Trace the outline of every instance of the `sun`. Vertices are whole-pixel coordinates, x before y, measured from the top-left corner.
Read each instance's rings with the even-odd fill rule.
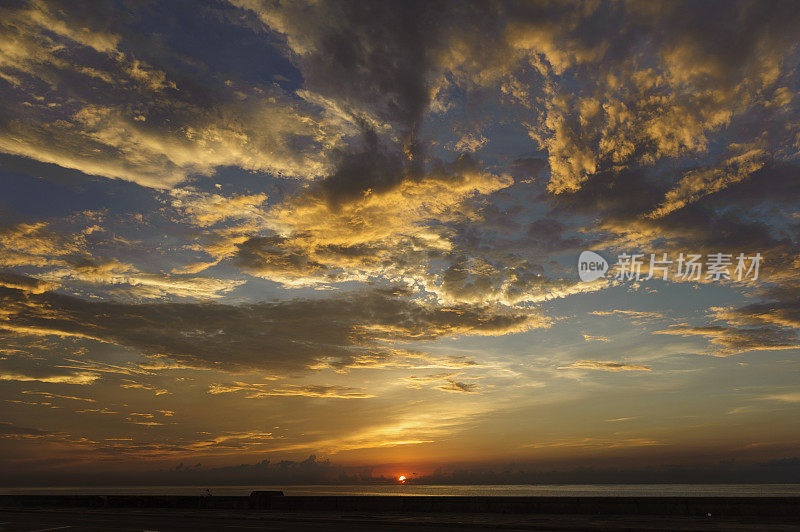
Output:
[[[405,482],[406,478],[404,475],[400,475],[398,478],[398,481],[401,482]]]

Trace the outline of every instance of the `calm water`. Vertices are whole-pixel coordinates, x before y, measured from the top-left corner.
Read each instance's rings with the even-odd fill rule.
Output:
[[[800,484],[729,484],[717,485],[655,484],[651,485],[473,485],[451,486],[423,485],[318,485],[296,486],[269,485],[237,486],[144,486],[122,487],[78,487],[0,488],[0,494],[50,494],[155,495],[202,495],[208,487],[214,495],[247,495],[254,490],[281,490],[286,495],[412,495],[435,496],[602,496],[800,496]]]

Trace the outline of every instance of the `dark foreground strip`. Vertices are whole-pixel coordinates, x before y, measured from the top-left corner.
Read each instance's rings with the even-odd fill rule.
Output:
[[[346,512],[421,512],[539,514],[604,515],[732,516],[769,516],[800,520],[800,497],[503,497],[481,496],[283,496],[281,492],[254,492],[249,496],[173,496],[137,495],[0,495],[0,507],[13,508],[57,508],[61,507],[114,508],[156,508],[266,510],[285,512],[341,511]]]

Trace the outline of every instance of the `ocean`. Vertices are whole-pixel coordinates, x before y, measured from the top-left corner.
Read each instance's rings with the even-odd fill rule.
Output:
[[[254,490],[280,490],[286,495],[403,495],[428,496],[574,496],[734,496],[751,497],[800,496],[800,484],[637,484],[615,485],[403,485],[276,485],[216,486],[94,486],[0,488],[0,494],[59,495],[72,494],[101,495],[205,495],[209,489],[212,495],[247,495]]]

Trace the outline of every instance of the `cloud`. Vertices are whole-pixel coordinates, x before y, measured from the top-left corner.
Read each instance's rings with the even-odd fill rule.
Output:
[[[478,219],[464,206],[471,198],[491,194],[512,184],[511,177],[484,172],[477,161],[466,155],[448,163],[437,162],[424,172],[418,172],[400,161],[398,169],[387,168],[383,159],[368,148],[363,152],[343,153],[334,172],[274,205],[262,206],[262,196],[221,196],[182,191],[173,203],[190,215],[191,222],[200,227],[198,248],[210,256],[175,269],[175,273],[193,273],[224,261],[254,275],[278,282],[289,287],[313,286],[379,277],[390,280],[411,279],[438,293],[427,263],[447,254],[453,246],[447,224]],[[366,170],[364,164],[375,166]]]
[[[792,330],[769,327],[742,328],[717,325],[699,326],[676,325],[666,329],[654,331],[654,334],[672,335],[686,337],[696,336],[707,339],[713,348],[709,354],[725,356],[753,350],[776,350],[791,349],[800,346],[796,331]]]
[[[268,199],[267,195],[263,193],[226,196],[213,193],[204,193],[190,187],[176,188],[170,191],[173,207],[185,213],[191,223],[200,227],[208,227],[230,219],[239,220],[257,221],[264,217],[262,206]]]
[[[331,368],[338,372],[346,372],[351,369],[387,369],[391,368],[414,369],[457,369],[472,368],[482,366],[478,362],[464,355],[454,355],[438,356],[428,353],[405,349],[388,348],[379,352],[372,352],[359,355],[352,359],[344,361],[331,357],[325,357],[311,368],[316,369]]]
[[[96,28],[102,22],[69,4],[58,6],[36,0],[3,9],[3,32],[0,77],[11,86],[4,100],[4,119],[0,124],[0,151],[76,169],[87,174],[132,181],[147,187],[170,188],[192,174],[210,175],[217,167],[231,165],[253,170],[306,178],[321,174],[326,166],[324,151],[337,143],[342,134],[339,127],[324,117],[319,108],[289,96],[276,87],[239,85],[230,79],[212,98],[210,92],[201,95],[183,73],[174,74],[149,65],[135,58],[122,25],[119,34]]]
[[[450,263],[439,275],[426,278],[425,286],[430,291],[437,294],[443,301],[478,303],[491,301],[506,305],[514,305],[526,303],[535,303],[585,292],[590,292],[600,289],[604,282],[590,283],[582,283],[576,278],[558,278],[542,274],[544,268],[516,255],[484,258],[478,253],[474,256],[454,253],[448,256]]]
[[[585,334],[584,332],[583,336],[585,341],[590,342],[594,341],[605,342],[609,342],[612,341],[608,338],[604,336],[600,336]]]
[[[30,223],[21,223],[10,225],[0,225],[0,265],[6,267],[29,266],[36,266],[40,267],[61,264],[64,258],[80,252],[83,245],[79,237],[72,239],[63,237],[51,231],[46,222],[39,221]]]
[[[250,384],[239,382],[225,384],[212,384],[208,393],[215,395],[217,394],[244,391],[248,393],[244,396],[248,399],[255,399],[278,396],[293,396],[343,399],[360,399],[374,397],[374,395],[366,394],[360,389],[347,386],[335,385],[292,385],[276,386],[268,384]]]
[[[800,328],[800,302],[793,299],[793,293],[783,293],[788,301],[773,301],[761,303],[754,303],[737,308],[725,307],[713,307],[709,309],[710,315],[718,320],[723,320],[732,325],[739,326],[771,326],[792,328],[796,329]]]
[[[96,409],[87,409],[77,410],[74,412],[79,414],[83,413],[92,413],[108,415],[118,414],[120,412],[110,410],[106,408],[100,408]]]
[[[100,376],[92,373],[84,373],[80,372],[75,374],[63,375],[37,376],[14,373],[0,373],[0,380],[7,381],[30,382],[37,382],[61,384],[88,385],[92,384],[100,378]]]
[[[373,275],[391,279],[416,278],[423,282],[428,276],[424,267],[430,258],[446,253],[452,247],[442,224],[468,216],[459,208],[470,196],[490,194],[511,184],[510,177],[484,173],[473,159],[465,156],[451,163],[441,165],[422,175],[404,179],[373,189],[368,179],[353,186],[365,187],[357,196],[331,195],[324,180],[271,209],[268,214],[273,233],[241,239],[238,234],[231,235],[235,249],[233,262],[252,274],[292,285],[365,279]],[[356,173],[360,180],[365,175]]]
[[[491,14],[492,9],[456,4],[419,2],[402,6],[345,2],[333,4],[242,1],[233,3],[256,13],[267,26],[285,37],[291,58],[304,75],[305,89],[298,94],[351,121],[362,133],[345,147],[331,149],[332,170],[305,190],[272,209],[271,234],[259,234],[243,240],[240,235],[230,235],[237,248],[233,261],[250,273],[291,286],[304,286],[329,282],[360,281],[376,276],[392,279],[410,278],[438,294],[425,265],[433,258],[447,254],[452,247],[446,225],[458,219],[474,219],[462,205],[471,197],[488,195],[511,185],[511,177],[484,171],[476,160],[463,154],[446,163],[428,155],[429,141],[423,137],[422,126],[443,68],[451,64],[454,42],[462,55],[481,48],[477,43],[463,38],[465,28],[482,26],[484,19],[478,13]],[[460,302],[475,302],[467,297]]]
[[[29,437],[45,436],[49,434],[49,432],[38,429],[18,426],[9,422],[0,422],[0,435],[5,436],[24,436],[22,437],[31,436]]]
[[[644,172],[622,171],[598,175],[578,192],[557,199],[558,210],[565,214],[593,215],[598,222],[588,230],[598,235],[598,247],[621,253],[636,250],[646,254],[653,253],[659,256],[665,252],[673,261],[682,253],[694,253],[704,255],[722,252],[736,256],[741,253],[749,257],[758,252],[763,256],[758,282],[744,280],[735,284],[754,286],[768,282],[784,283],[794,276],[798,244],[780,227],[791,222],[782,216],[765,218],[763,212],[739,208],[745,206],[739,198],[747,197],[746,203],[752,203],[762,192],[754,191],[750,196],[734,194],[737,183],[724,193],[710,194],[703,202],[693,203],[660,218],[651,218],[646,215],[658,206],[664,191],[664,185]],[[765,192],[767,204],[770,192]],[[775,175],[771,170],[764,173]]]
[[[566,366],[561,366],[556,369],[561,370],[582,369],[608,371],[610,372],[631,371],[652,371],[651,368],[645,366],[634,364],[603,361],[592,361],[586,360],[572,363]]]
[[[661,160],[704,155],[710,148],[710,136],[725,128],[736,140],[752,136],[746,116],[759,113],[764,103],[788,81],[797,62],[793,52],[797,39],[790,28],[800,16],[791,4],[782,4],[773,10],[758,9],[755,3],[745,1],[725,4],[709,3],[667,4],[652,6],[636,2],[620,3],[602,8],[593,4],[579,11],[568,6],[535,5],[518,7],[507,32],[509,47],[527,53],[545,79],[538,119],[531,124],[530,133],[536,143],[547,150],[551,173],[549,189],[556,193],[575,191],[602,171],[648,167]],[[710,171],[685,177],[668,196],[659,213],[663,213],[745,177],[760,165],[734,161],[750,157],[743,152],[724,163],[737,168],[732,172]],[[701,17],[713,22],[701,29],[696,22]],[[791,134],[782,137],[781,143],[790,143]]]
[[[601,316],[619,316],[643,320],[652,319],[659,319],[664,317],[662,313],[657,311],[639,311],[628,309],[615,309],[608,311],[593,311],[589,312],[590,315]]]
[[[478,384],[463,382],[464,378],[458,380],[457,378],[465,373],[463,372],[449,372],[447,373],[432,374],[424,376],[411,376],[404,379],[409,383],[407,388],[419,389],[425,386],[430,386],[438,390],[456,393],[477,393],[479,389]]]
[[[291,239],[277,235],[270,236],[253,236],[240,243],[236,244],[235,264],[252,273],[274,280],[282,281],[288,284],[302,283],[315,278],[321,281],[329,279],[325,274],[329,267],[317,261],[301,243],[294,243]]]
[[[0,151],[79,170],[86,174],[128,180],[147,187],[166,188],[179,184],[192,174],[210,175],[220,166],[238,166],[246,169],[304,178],[321,174],[327,166],[318,154],[324,149],[324,134],[309,128],[310,118],[292,110],[292,103],[274,104],[269,97],[254,96],[242,103],[221,103],[214,109],[196,108],[186,114],[180,104],[176,105],[171,119],[160,120],[155,117],[162,109],[152,109],[152,122],[139,121],[122,110],[111,106],[88,105],[76,113],[58,115],[58,108],[49,108],[27,114],[20,120],[8,123],[0,136]],[[168,128],[170,122],[184,123],[184,132],[176,134]],[[303,136],[309,148],[295,149],[303,144]]]
[[[782,402],[791,403],[800,403],[800,393],[796,392],[787,392],[789,393],[776,394],[768,395],[763,397],[763,399],[773,400]]]
[[[481,20],[472,16],[474,7],[422,2],[414,2],[403,5],[383,3],[365,5],[359,2],[347,1],[332,4],[311,2],[289,3],[276,3],[253,0],[236,0],[234,4],[254,11],[267,26],[283,35],[306,82],[306,90],[329,102],[344,114],[365,122],[369,127],[389,125],[412,158],[418,154],[416,144],[423,113],[430,101],[432,89],[429,74],[436,69],[438,56],[446,51],[451,37],[457,36],[465,24],[473,26]]]
[[[11,272],[0,271],[0,286],[7,288],[15,289],[35,293],[42,293],[49,290],[51,290],[55,287],[51,284],[38,279],[16,274]]]
[[[25,394],[40,395],[44,397],[55,399],[65,399],[77,401],[92,402],[96,402],[95,399],[82,397],[70,396],[63,395],[46,392],[38,391],[24,390],[20,393]]]
[[[583,244],[583,240],[576,236],[565,237],[564,233],[568,231],[568,227],[560,221],[554,218],[546,218],[533,221],[528,226],[526,233],[530,243],[536,246],[537,251],[545,252],[562,251],[572,248],[577,248]]]
[[[764,167],[766,160],[766,154],[763,148],[750,146],[732,146],[732,148],[738,148],[740,152],[726,160],[721,164],[689,172],[677,183],[676,187],[668,191],[665,196],[664,202],[647,216],[658,218],[684,207],[691,202],[697,201],[700,197],[714,193],[727,187],[731,184],[747,178],[754,173]]]
[[[441,373],[422,376],[410,376],[405,379],[409,384],[408,387],[413,388],[420,388],[422,384],[426,384],[438,382],[450,378],[461,375],[461,372],[448,372],[446,373]]]
[[[617,448],[640,447],[656,446],[665,445],[665,442],[647,438],[611,438],[607,439],[590,437],[578,437],[578,438],[539,442],[526,445],[526,447],[539,449],[569,447],[592,448]]]
[[[446,384],[444,384],[434,387],[436,389],[449,392],[458,393],[477,393],[479,386],[473,383],[466,383],[448,379]]]
[[[184,274],[172,275],[144,272],[135,266],[113,258],[104,258],[93,253],[85,231],[74,233],[53,230],[48,222],[34,222],[0,226],[0,266],[25,269],[36,268],[46,270],[36,279],[28,278],[12,272],[0,272],[0,283],[11,288],[21,288],[39,293],[68,283],[73,288],[90,286],[95,291],[108,290],[117,298],[144,299],[159,299],[165,296],[205,299],[220,297],[245,281],[202,277]],[[89,222],[94,216],[82,214],[76,217],[79,221]],[[35,283],[23,286],[24,282]]]
[[[222,279],[196,276],[189,274],[179,274],[175,275],[147,273],[130,264],[123,263],[115,259],[103,259],[95,260],[88,258],[72,259],[67,261],[67,268],[53,270],[41,276],[46,279],[65,283],[69,282],[74,287],[84,283],[90,284],[95,292],[105,288],[118,298],[147,299],[162,299],[166,297],[209,299],[220,297],[246,282],[242,280]]]
[[[707,339],[711,347],[709,354],[724,356],[755,350],[782,350],[800,347],[800,339],[797,333],[800,328],[800,311],[794,290],[774,287],[763,292],[772,301],[749,304],[738,308],[726,307],[709,307],[708,316],[714,324],[703,326],[676,325],[654,333],[690,337],[695,336]]]
[[[153,392],[154,396],[167,395],[171,393],[168,389],[160,388],[152,385],[134,381],[130,379],[122,379],[123,382],[120,385],[121,388],[128,389],[135,389],[149,391]]]
[[[253,368],[287,372],[311,367],[321,362],[347,365],[368,354],[385,352],[381,343],[395,341],[434,340],[444,336],[509,334],[547,325],[547,321],[534,311],[467,305],[442,307],[413,300],[406,294],[378,290],[357,292],[324,299],[300,299],[271,303],[259,303],[239,306],[208,303],[172,303],[128,304],[109,302],[94,302],[54,293],[26,294],[18,290],[0,289],[0,296],[6,309],[0,329],[15,335],[84,338],[128,347],[151,355],[164,355],[185,363],[222,369]]]

